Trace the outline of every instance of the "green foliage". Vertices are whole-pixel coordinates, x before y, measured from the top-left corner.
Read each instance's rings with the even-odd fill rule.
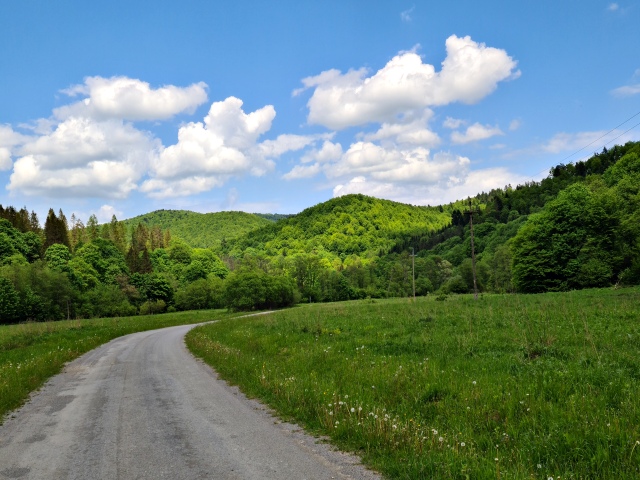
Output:
[[[348,256],[354,254],[364,258],[372,258],[392,251],[398,244],[416,236],[421,236],[445,226],[449,221],[449,215],[435,208],[425,207],[416,207],[386,200],[381,200],[361,195],[346,195],[309,208],[294,216],[284,219],[251,232],[233,242],[228,243],[227,251],[232,255],[239,255],[248,248],[252,247],[270,256],[312,253],[328,258],[331,263],[335,259],[343,260]]]
[[[179,238],[187,243],[190,247],[199,248],[218,247],[224,241],[231,240],[259,227],[270,224],[272,220],[263,215],[250,214],[242,212],[220,212],[204,214],[181,210],[160,210],[126,220],[123,223],[131,230],[140,223],[149,227],[158,226],[165,230],[170,230],[173,237]]]
[[[68,247],[62,244],[57,243],[51,245],[46,251],[44,256],[45,260],[50,268],[63,272],[69,271],[69,262],[71,258],[71,253]]]
[[[8,279],[0,277],[0,324],[5,323],[11,323],[19,318],[20,309],[18,293],[16,291],[12,283]]]
[[[85,226],[72,214],[70,226],[62,212],[49,211],[44,231],[39,228],[36,215],[9,207],[0,209],[0,276],[11,281],[19,299],[15,321],[31,319],[43,320],[107,314],[124,315],[141,308],[145,311],[225,305],[232,309],[272,308],[298,302],[332,302],[350,299],[400,297],[432,293],[466,293],[473,289],[469,203],[475,204],[473,218],[477,285],[480,292],[535,292],[640,284],[640,144],[631,142],[593,156],[585,162],[554,167],[544,180],[478,194],[475,198],[437,207],[418,207],[352,194],[330,200],[292,216],[254,215],[232,212],[204,215],[181,211],[160,211],[122,223],[114,217],[101,227],[93,215]],[[100,292],[114,304],[113,310],[94,298]],[[173,238],[167,229],[175,227]]]
[[[156,300],[149,300],[143,303],[140,308],[140,315],[150,315],[157,314],[165,312],[167,307],[165,302],[160,299]]]
[[[102,238],[98,238],[93,241],[80,247],[75,253],[76,257],[80,258],[94,269],[98,273],[98,278],[101,283],[114,284],[116,276],[128,273],[126,262],[123,254],[112,241]]]
[[[58,243],[69,247],[70,245],[68,233],[68,226],[66,218],[61,209],[57,217],[53,209],[50,208],[45,222],[44,231],[45,240],[44,245],[45,250],[52,245]]]
[[[16,254],[20,254],[31,262],[39,257],[40,248],[42,243],[38,234],[31,232],[22,233],[17,229],[6,219],[0,219],[0,264],[5,264],[9,263],[9,258]]]
[[[84,317],[122,317],[134,315],[137,313],[136,307],[130,304],[124,292],[117,285],[106,285],[100,284],[91,290],[87,291],[84,295],[82,308],[80,313]]]
[[[224,288],[223,281],[215,275],[211,275],[206,278],[199,279],[178,289],[175,294],[175,305],[178,310],[189,310],[219,308],[223,308],[225,306],[223,297],[224,293]]]
[[[269,276],[265,273],[260,271],[237,271],[230,274],[225,281],[224,300],[226,307],[236,311],[246,311],[250,310],[280,308],[293,305],[297,300],[295,284],[292,278],[286,277]]]
[[[514,284],[519,291],[528,292],[559,291],[608,285],[619,272],[621,265],[615,249],[618,220],[616,212],[609,209],[600,192],[593,192],[584,184],[574,184],[561,192],[556,200],[551,201],[542,212],[531,217],[513,240],[513,262]]]

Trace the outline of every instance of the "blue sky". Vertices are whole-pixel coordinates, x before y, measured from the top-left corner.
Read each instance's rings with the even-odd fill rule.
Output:
[[[114,1],[106,2],[26,0],[0,3],[0,160],[1,204],[34,209],[43,219],[49,206],[85,220],[94,212],[104,222],[115,213],[120,220],[158,209],[187,209],[202,212],[225,210],[294,213],[343,193],[361,193],[418,205],[445,203],[496,187],[543,178],[552,165],[579,160],[606,146],[640,139],[640,104],[640,4],[636,1],[441,2],[353,1]]]

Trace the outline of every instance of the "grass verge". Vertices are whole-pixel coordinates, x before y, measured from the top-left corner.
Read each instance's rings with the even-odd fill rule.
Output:
[[[6,413],[20,406],[32,391],[40,387],[46,380],[60,371],[65,364],[92,349],[117,337],[131,333],[178,325],[199,323],[231,316],[224,310],[212,310],[171,313],[167,314],[130,317],[21,324],[0,326],[0,425]]]
[[[315,433],[326,435],[339,447],[359,453],[367,464],[391,478],[414,479],[611,479],[640,478],[640,289],[591,290],[558,294],[486,296],[477,301],[467,295],[440,301],[435,299],[367,301],[311,305],[262,316],[221,322],[196,328],[186,336],[189,349],[250,396],[260,398],[287,419],[293,420]]]

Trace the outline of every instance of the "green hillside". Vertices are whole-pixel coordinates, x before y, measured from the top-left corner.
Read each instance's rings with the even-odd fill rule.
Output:
[[[471,200],[476,213],[473,218],[479,291],[500,292],[528,292],[561,291],[618,284],[637,284],[640,280],[640,232],[636,216],[640,211],[640,142],[629,142],[595,154],[585,161],[552,167],[548,177],[540,181],[481,193]],[[444,288],[461,294],[472,290],[471,237],[467,202],[459,201],[452,205],[451,224],[435,234],[408,242],[404,248],[414,247],[425,261],[433,260],[441,266],[445,261],[453,272]],[[431,279],[433,286],[437,285],[432,274]]]
[[[158,210],[153,212],[128,219],[123,222],[129,231],[140,223],[144,224],[149,227],[156,225],[165,230],[169,229],[173,237],[178,237],[194,248],[207,248],[219,245],[223,239],[227,240],[235,238],[253,230],[274,222],[266,216],[234,211],[228,211],[203,214],[184,210]]]
[[[63,212],[50,209],[43,227],[25,208],[0,207],[0,300],[0,322],[55,319],[182,309],[225,307],[236,309],[274,308],[302,301],[321,302],[353,299],[401,297],[436,293],[440,296],[474,291],[493,293],[566,291],[586,288],[640,284],[640,142],[630,142],[573,164],[555,166],[544,180],[491,190],[468,199],[437,207],[419,207],[357,194],[332,199],[275,222],[261,216],[239,212],[201,214],[185,211],[158,211],[121,222],[116,219],[99,227],[94,216],[85,225],[72,217],[71,228]],[[475,267],[472,259],[470,207],[473,212]],[[171,230],[172,242],[162,231]]]
[[[300,253],[313,253],[324,257],[344,259],[353,255],[365,258],[372,258],[391,252],[398,243],[402,243],[413,237],[427,235],[450,224],[451,214],[442,208],[432,207],[419,207],[361,195],[346,195],[311,207],[296,215],[262,227],[246,234],[227,244],[226,252],[234,256],[242,255],[248,248],[268,256],[289,255]]]

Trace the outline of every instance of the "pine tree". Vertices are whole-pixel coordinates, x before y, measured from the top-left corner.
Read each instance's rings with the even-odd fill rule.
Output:
[[[89,218],[86,226],[86,230],[87,236],[89,241],[92,241],[96,239],[100,236],[99,234],[98,221],[96,216],[93,213]]]
[[[118,221],[114,214],[109,225],[109,237],[114,243],[119,250],[125,255],[127,251],[127,245],[126,238],[125,227],[123,223]]]
[[[61,209],[57,217],[54,212],[50,207],[47,217],[44,230],[45,240],[43,246],[45,252],[49,246],[58,243],[69,247],[69,239],[66,221]]]

